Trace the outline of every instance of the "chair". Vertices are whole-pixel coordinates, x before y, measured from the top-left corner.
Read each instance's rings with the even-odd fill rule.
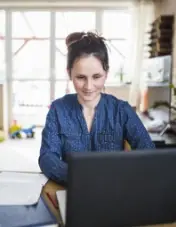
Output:
[[[125,140],[124,143],[124,150],[128,152],[129,151],[131,150],[131,147],[129,143],[127,143],[129,142]]]

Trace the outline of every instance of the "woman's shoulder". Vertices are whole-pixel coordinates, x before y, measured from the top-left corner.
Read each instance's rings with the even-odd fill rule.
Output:
[[[67,94],[63,96],[63,97],[56,99],[52,102],[51,106],[57,109],[62,109],[62,110],[66,108],[67,109],[72,109],[76,99],[76,94]]]
[[[130,116],[135,116],[135,112],[131,105],[125,100],[119,99],[116,97],[110,94],[106,94],[104,95],[105,99],[105,105],[106,111],[108,114],[109,115],[119,119],[124,122],[127,117]]]
[[[68,94],[64,95],[64,96],[54,100],[52,103],[54,105],[58,105],[69,104],[73,102],[74,99],[75,101],[76,95],[77,94]]]
[[[120,99],[115,96],[111,94],[105,94],[107,93],[103,94],[105,102],[107,106],[120,107],[128,106],[129,105],[127,101]]]

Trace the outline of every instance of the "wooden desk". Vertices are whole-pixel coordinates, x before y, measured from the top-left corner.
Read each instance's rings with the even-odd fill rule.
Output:
[[[53,205],[49,199],[48,200],[47,193],[49,193],[52,197],[53,198],[54,198],[57,203],[56,192],[57,190],[61,190],[65,189],[61,186],[57,184],[52,181],[48,181],[42,191],[42,196],[43,196],[46,203],[53,214],[54,214],[58,221],[59,224],[60,220],[60,214],[58,209],[55,209]],[[172,223],[174,224],[168,224],[154,225],[150,225],[150,227],[176,227],[176,223]]]
[[[51,201],[49,199],[47,195],[48,192],[49,194],[52,198],[57,203],[56,191],[65,189],[61,186],[52,181],[49,180],[44,187],[42,191],[42,195],[51,212],[53,213],[56,218],[59,224],[60,222],[60,216],[59,209],[56,209],[53,205]]]

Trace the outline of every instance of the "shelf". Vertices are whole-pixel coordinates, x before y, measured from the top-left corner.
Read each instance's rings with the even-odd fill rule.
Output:
[[[174,21],[174,16],[172,15],[166,15],[162,16],[162,15],[156,19],[151,25],[151,30],[148,32],[146,33],[150,34],[150,42],[146,45],[150,48],[149,49],[150,58],[160,56],[170,55],[172,54],[173,44],[173,39]]]
[[[156,24],[165,23],[172,22],[174,17],[173,15],[162,15],[160,16],[150,25],[154,26]]]

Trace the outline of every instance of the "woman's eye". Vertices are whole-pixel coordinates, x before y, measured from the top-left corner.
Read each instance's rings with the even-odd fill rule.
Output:
[[[80,77],[76,77],[79,79],[84,79],[84,77],[78,76]]]
[[[101,77],[98,75],[93,77],[95,78],[93,79],[97,79]]]

